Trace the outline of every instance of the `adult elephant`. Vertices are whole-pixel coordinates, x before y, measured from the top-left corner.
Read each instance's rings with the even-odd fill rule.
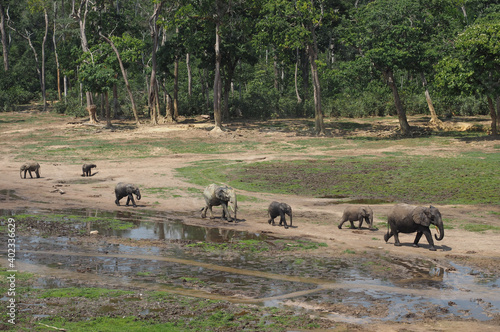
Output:
[[[205,218],[208,208],[210,211],[210,218],[213,219],[213,215],[212,206],[222,206],[223,210],[222,218],[232,222],[231,216],[228,207],[232,209],[234,213],[234,221],[237,221],[237,200],[235,192],[233,188],[226,186],[220,186],[216,184],[211,184],[206,187],[203,193],[206,205],[202,210],[201,218]]]
[[[383,236],[386,243],[394,234],[395,241],[394,246],[401,246],[398,234],[401,233],[410,233],[417,232],[413,245],[414,247],[418,247],[418,243],[423,234],[425,235],[430,247],[430,251],[436,251],[429,227],[431,224],[435,225],[440,237],[435,234],[435,239],[439,241],[443,239],[444,235],[443,223],[440,211],[436,208],[432,206],[426,207],[416,206],[405,204],[397,204],[388,215],[388,225],[391,229]]]

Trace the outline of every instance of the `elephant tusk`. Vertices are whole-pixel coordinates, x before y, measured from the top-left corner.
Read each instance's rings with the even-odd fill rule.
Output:
[[[439,230],[438,226],[436,225],[435,224],[435,228],[438,233],[440,233]]]

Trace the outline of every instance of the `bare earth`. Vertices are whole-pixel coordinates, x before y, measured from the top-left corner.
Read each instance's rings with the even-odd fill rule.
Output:
[[[284,156],[266,148],[266,143],[275,141],[290,142],[304,138],[305,133],[274,130],[258,131],[256,124],[234,123],[227,126],[228,131],[216,134],[209,131],[212,126],[210,122],[183,123],[175,125],[144,126],[134,129],[112,131],[98,127],[93,137],[111,142],[130,137],[163,137],[167,140],[181,140],[200,136],[207,143],[252,141],[261,143],[256,151],[212,155],[196,154],[171,154],[159,149],[158,154],[142,158],[111,160],[91,160],[97,164],[96,174],[91,178],[94,182],[74,183],[81,178],[81,164],[77,165],[60,160],[41,162],[42,179],[19,179],[19,167],[23,161],[15,160],[15,149],[22,144],[15,137],[43,130],[50,131],[55,134],[89,126],[82,124],[69,124],[70,119],[61,117],[59,122],[47,124],[42,128],[36,124],[14,124],[1,134],[3,143],[0,147],[0,189],[14,190],[23,200],[11,199],[7,196],[0,201],[2,209],[12,209],[26,207],[37,207],[61,210],[90,207],[109,211],[134,209],[132,207],[116,206],[114,202],[114,187],[117,182],[131,182],[142,188],[164,187],[173,188],[199,188],[200,195],[181,195],[174,197],[150,197],[144,194],[137,209],[150,209],[156,211],[186,213],[185,223],[196,225],[211,225],[255,233],[264,232],[279,237],[298,237],[326,243],[328,247],[309,254],[321,256],[337,255],[347,249],[359,252],[368,251],[411,260],[422,258],[433,260],[437,265],[449,269],[451,259],[496,275],[500,275],[500,249],[498,232],[469,232],[457,227],[446,230],[444,240],[436,243],[437,252],[427,251],[427,242],[423,238],[421,248],[411,248],[414,234],[399,236],[404,247],[394,247],[392,238],[387,244],[382,240],[385,229],[376,231],[348,229],[346,223],[341,231],[336,227],[346,204],[331,204],[332,199],[249,192],[236,189],[237,193],[258,198],[257,202],[241,202],[238,223],[228,223],[218,220],[200,219],[199,214],[204,202],[202,196],[203,187],[188,183],[176,175],[176,168],[187,166],[192,162],[210,159],[227,159],[229,163],[237,160],[249,163],[274,160],[301,159],[307,158],[304,152]],[[357,331],[500,331],[500,320],[497,316],[493,321],[445,321],[430,319],[409,324],[403,323],[380,323],[368,326],[362,324],[354,326]],[[458,220],[500,226],[500,205],[490,206],[437,206],[445,219]],[[494,152],[500,142],[494,140],[474,141],[454,140],[452,145],[405,149],[404,153],[419,155],[451,155],[464,151],[483,151]],[[267,224],[266,212],[267,206],[271,200],[285,201],[294,208],[294,228],[273,227]],[[398,152],[397,148],[389,146],[373,150],[337,150],[327,151],[311,148],[306,153],[331,157],[350,155],[380,155],[385,152]],[[375,216],[374,224],[386,221],[386,215],[393,204],[373,205]],[[394,120],[393,126],[383,123],[378,131],[366,132],[359,130],[354,135],[388,135],[392,133],[396,124]],[[331,135],[341,137],[344,133],[332,128]],[[410,124],[415,125],[416,121],[410,118]],[[214,208],[216,214],[220,214],[220,209]],[[373,237],[382,239],[374,242]]]

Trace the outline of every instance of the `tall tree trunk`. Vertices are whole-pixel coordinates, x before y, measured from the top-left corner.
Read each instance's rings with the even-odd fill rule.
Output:
[[[45,32],[42,43],[41,66],[41,87],[42,93],[43,107],[43,111],[47,111],[46,85],[45,78],[45,46],[48,34],[49,22],[47,10],[44,8],[45,31]]]
[[[105,91],[104,94],[105,105],[106,121],[106,128],[110,128],[112,127],[111,120],[110,111],[110,107],[108,95],[108,91]]]
[[[315,110],[315,129],[316,135],[325,135],[325,130],[324,125],[322,108],[321,101],[321,90],[318,72],[317,69],[317,49],[315,37],[313,33],[313,44],[308,46],[309,60],[311,68],[311,72],[313,85],[313,90]]]
[[[294,80],[295,86],[295,90],[297,99],[297,103],[300,104],[302,103],[302,99],[300,96],[298,88],[298,75],[299,57],[299,51],[297,47],[297,54],[295,66]]]
[[[425,78],[424,74],[422,71],[421,76],[422,84],[425,90],[425,95],[431,116],[431,118],[430,123],[435,125],[439,127],[442,126],[442,122],[438,118],[434,108],[430,94],[428,90],[427,82]]]
[[[86,36],[86,17],[88,13],[88,0],[81,0],[80,6],[75,14],[74,7],[74,1],[73,4],[73,12],[72,16],[78,20],[79,26],[80,38],[82,50],[84,52],[89,52],[88,42]],[[96,115],[96,107],[93,103],[92,95],[90,91],[86,93],[86,99],[87,109],[89,113],[89,117],[90,123],[94,123],[98,122]]]
[[[152,123],[155,125],[158,124],[158,120],[159,108],[157,107],[158,103],[158,91],[157,86],[156,75],[157,65],[156,56],[158,45],[158,26],[157,22],[161,8],[164,2],[163,1],[154,5],[154,10],[153,14],[150,18],[149,21],[151,36],[153,42],[152,57],[152,68],[150,80],[150,88],[149,103]]]
[[[383,73],[392,91],[399,120],[401,134],[405,136],[411,136],[411,130],[407,120],[406,114],[404,110],[401,102],[396,84],[394,80],[393,73],[391,69],[383,70]]]
[[[118,97],[118,92],[116,83],[114,84],[113,85],[113,119],[117,119],[118,118],[118,114],[120,107]],[[134,109],[134,106],[133,107]],[[134,115],[135,117],[135,114]]]
[[[489,107],[491,119],[491,135],[493,136],[497,136],[497,116],[493,101],[493,99],[489,96],[487,96],[488,107]]]
[[[496,100],[496,104],[497,118],[496,116],[497,120],[497,128],[500,127],[500,94],[499,96],[497,96]]]
[[[174,120],[178,120],[177,119],[179,115],[178,110],[178,93],[179,89],[178,85],[179,65],[179,61],[177,56],[175,57],[174,70],[174,90],[173,92],[174,96],[173,100],[174,114]]]
[[[131,88],[127,77],[127,73],[124,67],[119,53],[118,50],[114,44],[112,40],[99,33],[100,36],[108,43],[109,43],[115,53],[117,57],[122,74],[131,103],[134,116],[136,123],[136,124],[140,124],[139,117],[138,119],[137,109]],[[114,89],[115,91],[115,86]]]
[[[57,3],[58,2],[54,1],[54,9],[53,30],[53,34],[52,38],[54,49],[55,60],[56,64],[57,80],[58,100],[61,101],[62,99],[61,87],[60,66],[58,59],[57,45],[56,38],[56,29],[57,9]]]
[[[7,36],[5,29],[5,15],[2,3],[0,1],[0,29],[2,48],[3,55],[4,71],[6,72],[10,71],[9,70],[8,51]]]
[[[192,76],[190,60],[190,55],[188,52],[186,55],[186,62],[188,78],[188,96],[191,97],[192,95]]]
[[[215,31],[216,35],[215,50],[215,57],[216,61],[215,66],[214,91],[214,116],[215,124],[214,131],[222,131],[221,101],[221,94],[222,86],[220,70],[221,59],[220,46],[220,21],[216,21],[216,27]]]
[[[279,75],[277,61],[277,55],[275,49],[274,51],[273,60],[274,78],[274,89],[277,91],[279,91],[279,86],[278,77]]]

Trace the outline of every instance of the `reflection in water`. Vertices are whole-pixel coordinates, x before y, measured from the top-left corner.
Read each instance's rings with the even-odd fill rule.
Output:
[[[407,314],[417,311],[425,312],[430,307],[446,308],[436,316],[443,317],[459,317],[487,320],[492,318],[491,314],[500,314],[500,281],[496,277],[474,272],[470,268],[450,263],[456,270],[449,273],[429,260],[412,260],[392,259],[390,263],[409,272],[410,278],[384,280],[375,278],[360,266],[350,265],[338,258],[316,258],[299,263],[260,259],[259,255],[224,258],[211,256],[190,257],[180,246],[171,245],[167,248],[153,247],[139,247],[111,244],[104,238],[99,242],[86,246],[64,237],[44,238],[36,236],[20,237],[18,241],[20,248],[17,259],[22,270],[47,275],[37,280],[38,287],[47,288],[67,287],[77,280],[90,283],[128,287],[138,286],[147,289],[159,289],[179,294],[244,303],[259,303],[270,306],[285,305],[327,308],[334,302],[367,309],[358,317],[334,314],[336,320],[368,322],[375,318],[369,314],[370,305],[384,303],[387,307],[387,315],[379,319],[394,321],[409,321]],[[111,217],[132,222],[135,226],[127,230],[110,230],[97,228],[100,234],[125,238],[219,242],[228,242],[234,239],[266,239],[265,235],[248,233],[225,229],[185,225],[180,218],[172,218],[173,214],[155,214],[151,215],[125,211],[107,213],[93,209],[66,211],[62,213],[92,217]],[[0,214],[12,216],[16,212],[4,210]],[[48,213],[31,210],[26,213]],[[1,264],[6,263],[5,257],[0,259]],[[202,283],[203,290],[195,288]],[[186,282],[190,278],[198,281]],[[86,224],[79,227],[91,227]]]

